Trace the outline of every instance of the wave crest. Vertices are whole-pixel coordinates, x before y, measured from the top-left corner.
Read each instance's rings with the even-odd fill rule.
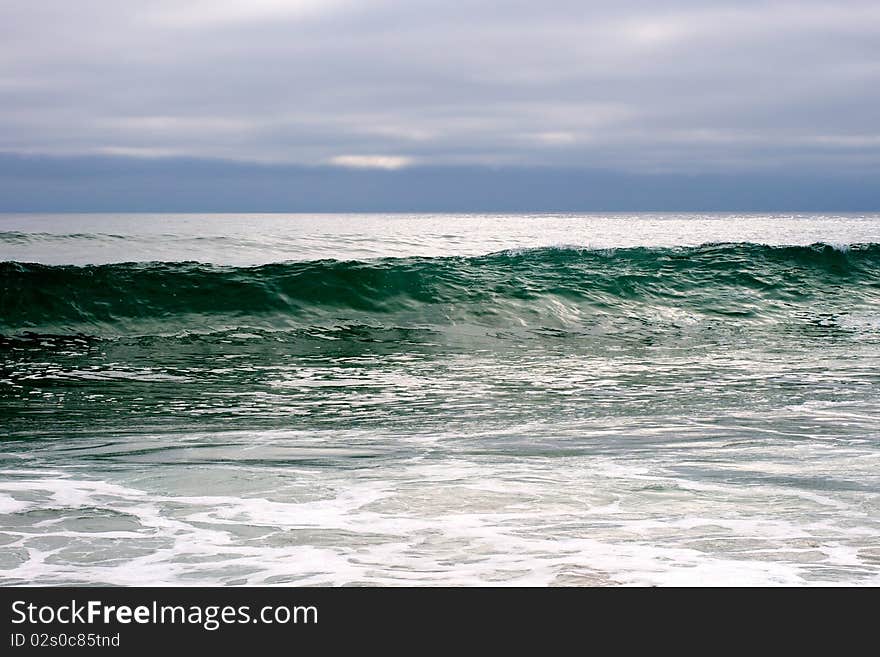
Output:
[[[846,248],[821,243],[808,246],[772,246],[749,244],[708,244],[697,247],[590,249],[566,246],[500,252],[477,257],[412,258],[353,261],[326,260],[282,263],[238,268],[187,262],[126,263],[89,266],[55,266],[15,262],[0,263],[0,332],[10,334],[24,332],[145,335],[246,326],[283,329],[361,323],[371,325],[430,327],[453,324],[551,328],[572,325],[597,316],[651,320],[665,316],[690,317],[767,318],[801,311],[807,306],[835,309],[880,304],[880,244],[851,245]]]

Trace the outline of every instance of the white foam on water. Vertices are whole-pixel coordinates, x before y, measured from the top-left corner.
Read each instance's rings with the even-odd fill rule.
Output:
[[[844,496],[829,505],[826,496],[799,495],[773,486],[742,489],[731,485],[707,485],[659,474],[639,462],[580,458],[474,462],[461,459],[434,463],[419,459],[386,470],[327,474],[327,495],[304,501],[296,486],[274,496],[159,494],[115,481],[84,479],[60,472],[1,481],[5,514],[43,510],[33,521],[2,529],[17,539],[8,546],[25,550],[28,559],[1,572],[4,583],[81,583],[194,585],[199,584],[355,584],[538,585],[563,584],[696,585],[826,585],[878,583],[880,566],[860,556],[877,535],[877,519],[854,514],[853,501]],[[114,511],[107,527],[83,523],[95,511]],[[785,501],[793,507],[784,514],[766,504],[768,500]],[[125,528],[113,528],[117,515],[126,521]],[[23,501],[42,495],[46,501]]]
[[[0,514],[9,514],[19,512],[31,506],[26,502],[17,500],[11,496],[3,494],[5,495],[0,496]]]

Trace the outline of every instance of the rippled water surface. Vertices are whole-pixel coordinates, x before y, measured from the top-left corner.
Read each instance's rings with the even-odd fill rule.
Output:
[[[4,215],[0,228],[0,584],[880,584],[880,217],[679,215],[593,216]]]

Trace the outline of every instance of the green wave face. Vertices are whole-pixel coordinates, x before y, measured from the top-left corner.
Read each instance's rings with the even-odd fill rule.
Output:
[[[335,338],[357,337],[360,331],[450,330],[577,333],[589,330],[608,333],[654,325],[687,327],[717,321],[759,323],[800,322],[826,324],[836,317],[865,314],[880,305],[880,245],[856,245],[843,250],[822,243],[806,247],[776,247],[748,244],[724,244],[666,249],[633,248],[604,251],[546,248],[471,257],[385,259],[365,262],[324,260],[237,268],[188,263],[117,264],[94,266],[54,266],[9,262],[0,264],[0,332],[9,338],[29,333],[62,335],[83,334],[96,337],[195,335],[243,329],[266,331],[336,331]]]

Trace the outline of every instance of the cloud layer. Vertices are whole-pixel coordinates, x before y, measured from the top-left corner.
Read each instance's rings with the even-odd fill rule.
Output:
[[[0,150],[9,154],[108,155],[148,158],[177,157],[381,170],[439,166],[598,168],[634,173],[732,173],[877,174],[880,170],[880,10],[877,0],[793,3],[749,0],[722,2],[675,0],[600,2],[571,1],[309,0],[126,0],[6,0],[0,8]]]

